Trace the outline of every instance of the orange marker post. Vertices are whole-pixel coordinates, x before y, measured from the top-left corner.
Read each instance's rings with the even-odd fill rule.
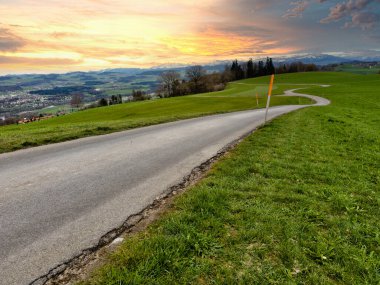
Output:
[[[264,123],[268,122],[267,121],[267,117],[270,104],[270,100],[273,88],[274,78],[274,76],[276,75],[272,74],[269,87],[267,103],[266,108],[265,119]]]
[[[256,93],[256,96],[257,106],[259,106],[259,100],[258,93]]]

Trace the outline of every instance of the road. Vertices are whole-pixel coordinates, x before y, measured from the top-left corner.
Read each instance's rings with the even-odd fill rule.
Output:
[[[179,182],[195,167],[212,157],[225,146],[263,123],[264,110],[260,109],[210,116],[169,123],[72,141],[28,149],[0,155],[0,285],[19,285],[28,284],[51,269],[78,254],[84,249],[96,245],[100,237],[110,230],[119,226],[131,215],[141,211],[169,187]],[[305,107],[290,105],[270,108],[268,119]],[[315,100],[319,106],[329,104],[328,100],[317,97],[304,95]],[[292,96],[298,95],[289,90],[286,95]]]

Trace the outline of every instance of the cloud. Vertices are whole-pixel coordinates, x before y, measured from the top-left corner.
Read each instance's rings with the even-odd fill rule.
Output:
[[[364,36],[378,33],[376,25],[379,19],[377,6],[380,0],[205,0],[201,1],[187,0],[147,0],[141,1],[127,0],[28,0],[0,0],[0,52],[2,68],[8,63],[22,69],[22,64],[53,70],[55,65],[63,70],[74,69],[95,69],[113,66],[147,66],[178,62],[196,62],[200,63],[223,59],[270,56],[278,54],[315,51],[319,52],[354,49],[365,45],[368,49],[379,45],[375,39],[365,41]],[[322,25],[318,22],[322,19],[323,24],[340,22],[348,29],[341,29],[338,24]]]
[[[0,51],[4,52],[5,51],[15,51],[22,47],[26,44],[25,40],[19,37],[14,34],[8,29],[4,28],[0,28]]]
[[[79,60],[68,59],[58,58],[30,58],[26,57],[10,56],[1,56],[0,54],[0,65],[12,65],[33,66],[42,66],[47,65],[51,66],[72,65],[77,65],[81,63],[83,61]]]
[[[309,5],[309,1],[303,0],[301,1],[292,2],[289,4],[294,6],[294,7],[287,10],[286,14],[283,15],[284,18],[289,18],[302,17],[302,14],[306,9]]]
[[[380,0],[349,0],[344,2],[339,3],[332,7],[330,9],[329,15],[321,20],[320,23],[325,23],[336,22],[342,19],[350,18],[350,22],[346,22],[345,27],[359,27],[363,29],[369,29],[374,27],[375,23],[379,21],[379,15],[369,11],[369,5],[373,4],[376,5],[380,2]],[[321,3],[326,2],[326,0],[317,0]]]
[[[380,35],[378,34],[369,34],[371,35],[367,35],[366,38],[368,40],[376,42],[376,43],[380,43]],[[380,58],[380,49],[378,49],[379,56]]]
[[[257,0],[255,1],[244,1],[249,3],[252,2],[254,3],[253,9],[256,10],[261,10],[263,9],[272,7],[275,3],[280,1],[276,0]]]
[[[58,39],[66,38],[70,38],[79,36],[79,34],[78,33],[66,32],[54,32],[49,35],[52,37]]]
[[[347,22],[345,25],[346,28],[351,27],[359,27],[363,29],[363,30],[372,29],[375,25],[380,19],[380,15],[369,12],[359,12],[357,13],[353,13],[352,16],[352,20],[351,22]]]

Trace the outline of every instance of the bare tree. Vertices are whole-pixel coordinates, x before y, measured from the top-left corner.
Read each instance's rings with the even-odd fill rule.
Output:
[[[174,71],[166,71],[161,74],[159,79],[160,83],[160,88],[163,92],[165,97],[170,97],[174,95],[175,95],[176,87],[178,84],[180,80],[180,75],[178,72]]]
[[[190,88],[191,88],[193,93],[197,93],[202,91],[202,88],[204,76],[206,75],[206,72],[202,66],[198,65],[197,66],[193,66],[188,68],[186,71],[186,75],[189,80],[190,84]]]
[[[70,103],[72,107],[74,107],[79,108],[79,107],[82,103],[83,99],[83,95],[79,93],[74,93],[72,96]]]
[[[140,101],[147,100],[148,98],[148,97],[144,91],[140,90],[134,90],[133,89],[132,94],[133,101]]]

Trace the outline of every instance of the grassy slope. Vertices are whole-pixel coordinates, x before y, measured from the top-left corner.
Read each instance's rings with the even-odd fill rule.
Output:
[[[380,65],[373,66],[371,69],[367,67],[361,67],[356,65],[346,64],[347,65],[339,66],[338,66],[336,70],[339,71],[356,73],[361,74],[375,74],[379,73],[380,69]]]
[[[88,136],[108,133],[121,130],[194,117],[205,115],[256,108],[256,101],[254,98],[257,91],[262,95],[266,93],[266,87],[268,83],[268,78],[263,78],[262,83],[266,85],[255,86],[256,89],[252,90],[253,86],[233,83],[224,91],[193,96],[188,96],[158,100],[130,103],[94,109],[78,112],[68,115],[26,125],[13,125],[0,128],[0,153],[27,147],[63,141]],[[305,99],[299,100],[295,98],[274,97],[271,103],[273,105],[296,104],[308,104],[311,100]],[[265,99],[261,98],[259,107],[265,106]],[[277,91],[282,90],[281,86]]]
[[[304,91],[311,94],[324,95],[333,102],[330,106],[309,108],[289,114],[275,120],[249,137],[222,161],[216,164],[204,180],[176,199],[170,210],[146,231],[125,241],[121,248],[109,258],[109,262],[84,284],[313,284],[380,284],[380,195],[379,191],[380,131],[380,76],[367,75],[327,74],[294,74],[280,77],[277,82],[316,82],[335,84],[328,89],[311,88]],[[257,84],[266,79],[256,79]]]

